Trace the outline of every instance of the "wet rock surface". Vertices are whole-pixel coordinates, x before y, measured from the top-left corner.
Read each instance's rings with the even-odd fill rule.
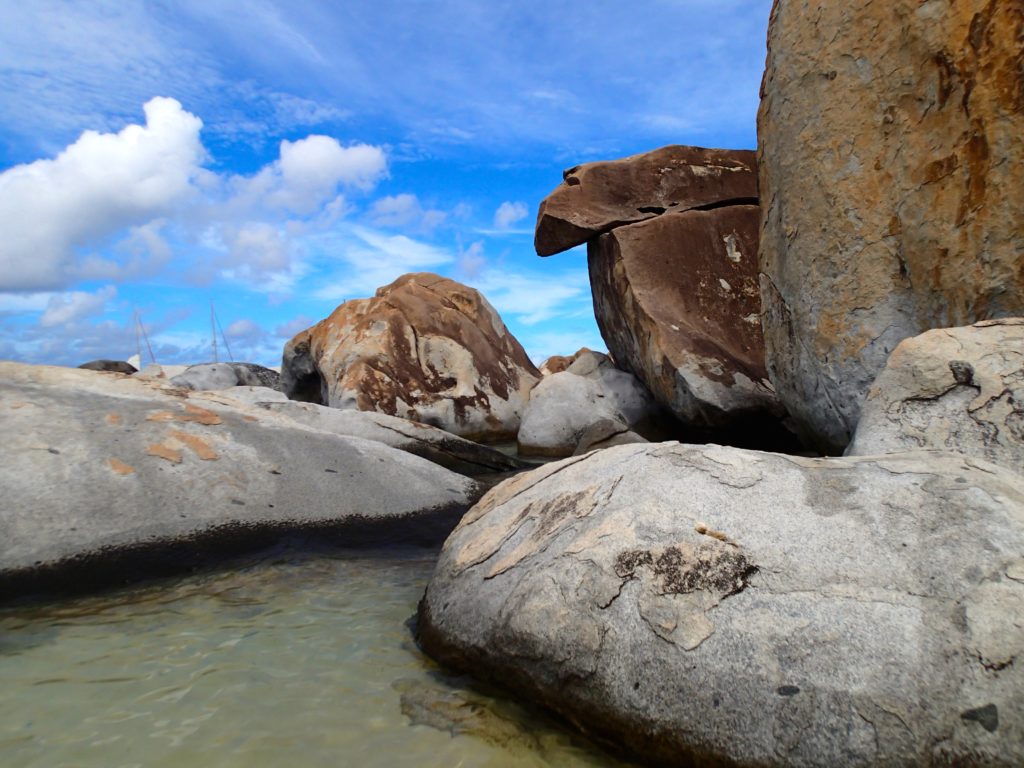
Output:
[[[432,273],[407,274],[379,290],[374,298],[344,302],[331,316],[293,338],[285,347],[282,369],[282,386],[289,398],[346,409],[376,411],[431,425],[467,438],[496,441],[514,438],[531,389],[541,376],[517,340],[509,332],[495,311],[478,291]]]
[[[1024,474],[1024,318],[1012,318],[984,322],[965,327],[933,330],[901,342],[868,392],[853,442],[847,450],[847,455],[868,455],[920,448],[952,451],[982,458]]]
[[[669,444],[623,446],[558,462],[505,481],[470,510],[448,540],[420,608],[418,637],[428,653],[450,666],[499,683],[551,708],[593,736],[611,741],[659,764],[788,765],[1015,765],[1024,760],[1024,676],[1019,661],[1024,645],[1024,493],[1019,476],[982,460],[940,453],[898,454],[879,458],[807,459],[719,447]]]
[[[972,0],[950,4],[897,0],[885,3],[823,4],[811,14],[803,1],[776,0],[770,21],[769,48],[758,123],[760,191],[764,206],[760,259],[769,377],[806,438],[828,452],[842,452],[855,429],[865,395],[898,342],[927,330],[1024,313],[1024,70],[1020,65],[1024,17],[1019,3]]]

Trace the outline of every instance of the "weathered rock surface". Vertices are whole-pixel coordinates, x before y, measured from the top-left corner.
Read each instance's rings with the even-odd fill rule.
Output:
[[[855,436],[847,451],[848,455],[870,455],[922,448],[952,451],[986,459],[1024,474],[1024,317],[980,322],[972,326],[933,330],[899,343],[868,393]]]
[[[282,388],[292,398],[339,408],[381,412],[438,427],[467,438],[490,440],[510,439],[518,431],[521,414],[540,373],[485,298],[478,291],[434,274],[418,273],[405,275],[378,290],[374,298],[344,302],[331,316],[293,338],[285,347],[282,368]]]
[[[280,376],[276,371],[257,364],[230,362],[226,363],[207,363],[190,366],[183,372],[170,379],[173,385],[196,391],[225,389],[238,386],[257,386],[275,389],[280,387]]]
[[[571,355],[554,355],[544,360],[539,368],[541,374],[545,376],[564,371],[578,359],[582,355],[593,352],[588,348],[582,347],[575,353]]]
[[[423,648],[443,663],[499,683],[556,710],[591,734],[626,747],[659,764],[828,766],[849,765],[1020,765],[1024,760],[1024,505],[1020,476],[982,460],[949,454],[927,453],[856,459],[808,459],[719,447],[669,444],[623,446],[547,465],[493,488],[463,519],[449,538],[420,608],[419,635]]]
[[[546,256],[574,247],[616,227],[652,218],[668,211],[678,212],[698,208],[707,208],[740,201],[757,204],[757,171],[754,151],[728,150],[672,145],[649,152],[617,160],[583,164],[565,171],[562,184],[541,203],[535,233],[535,249],[539,255]]]
[[[519,470],[531,465],[486,446],[456,436],[443,430],[380,413],[334,409],[316,404],[284,400],[257,402],[259,407],[313,428],[339,435],[371,440],[415,455],[463,475],[472,476]],[[233,390],[226,393],[230,398],[235,394]]]
[[[591,242],[587,250],[597,324],[617,364],[635,373],[660,403],[676,414],[683,423],[702,429],[744,425],[757,420],[778,426],[785,414],[768,379],[764,358],[757,271],[758,205],[734,205],[714,210],[664,214],[652,220],[617,228]]]
[[[355,544],[369,535],[381,542],[425,535],[441,536],[476,495],[475,483],[424,460],[375,442],[329,434],[262,410],[215,402],[163,384],[75,369],[0,363],[0,407],[5,433],[0,452],[0,596],[9,598],[35,586],[75,586],[78,580],[119,581],[131,571],[174,571],[190,567],[200,554],[217,556],[273,541],[282,532],[313,531]]]
[[[1024,15],[1019,1],[966,0],[947,4],[914,0],[856,4],[816,4],[812,13],[804,1],[776,0],[769,31],[769,49],[759,117],[760,191],[764,203],[761,246],[762,296],[770,378],[806,437],[830,452],[841,452],[855,429],[866,391],[899,341],[924,331],[1024,313],[1024,69],[1021,58]]]
[[[87,362],[78,366],[80,369],[121,373],[129,375],[136,373],[138,369],[134,366],[124,361],[119,361],[102,359]]]
[[[517,440],[520,454],[561,457],[571,455],[581,446],[581,441],[586,435],[588,445],[602,441],[616,434],[631,431],[661,435],[670,429],[665,422],[672,419],[655,402],[644,386],[630,373],[617,369],[605,355],[587,350],[580,353],[576,360],[564,371],[545,376],[534,389],[523,417]]]

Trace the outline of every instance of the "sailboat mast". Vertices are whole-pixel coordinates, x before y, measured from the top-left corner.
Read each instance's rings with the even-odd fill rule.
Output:
[[[213,348],[214,362],[219,362],[218,354],[216,321],[215,316],[214,304],[211,299],[210,308],[211,334],[212,338]]]

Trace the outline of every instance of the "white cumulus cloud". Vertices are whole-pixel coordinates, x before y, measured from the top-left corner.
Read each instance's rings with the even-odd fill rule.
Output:
[[[494,216],[494,226],[499,229],[506,229],[528,216],[528,209],[524,202],[517,202],[504,201],[497,209]]]
[[[107,286],[94,293],[75,291],[51,296],[45,309],[39,321],[39,325],[43,328],[50,328],[75,322],[83,318],[100,313],[106,306],[107,302],[116,297],[117,291],[114,286]]]
[[[174,99],[158,97],[145,103],[146,125],[129,125],[116,134],[87,131],[55,158],[16,166],[0,174],[0,263],[0,290],[43,290],[63,287],[77,278],[75,254],[128,227],[143,224],[170,210],[187,195],[206,155],[198,135],[203,122]]]

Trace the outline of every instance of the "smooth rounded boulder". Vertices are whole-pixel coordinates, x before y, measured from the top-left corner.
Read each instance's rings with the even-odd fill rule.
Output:
[[[588,447],[604,442],[617,435],[629,433],[628,440],[643,440],[642,434],[660,437],[667,435],[675,424],[671,416],[660,408],[646,389],[632,374],[617,369],[606,355],[582,349],[566,370],[545,376],[532,392],[517,438],[519,452],[523,455],[558,457],[570,456],[582,446]]]
[[[247,363],[225,362],[227,363],[206,363],[189,366],[186,370],[172,377],[170,381],[173,385],[197,391],[226,389],[241,386],[252,386],[276,389],[280,386],[280,375],[272,369],[257,364]]]
[[[873,455],[921,448],[952,451],[982,458],[1024,474],[1024,317],[981,322],[971,326],[933,330],[899,343],[867,394],[853,441],[847,449],[847,455]]]
[[[776,0],[769,27],[767,63],[758,122],[759,165],[763,220],[759,261],[769,377],[805,438],[826,452],[841,453],[854,433],[867,390],[899,342],[926,330],[1024,314],[1024,71],[1020,65],[1024,18],[1019,2],[970,0],[948,3],[893,0],[889,2],[808,4],[799,0]]]
[[[11,599],[34,589],[72,590],[92,584],[121,583],[130,576],[178,572],[196,564],[267,545],[291,532],[355,544],[368,539],[380,542],[442,538],[478,493],[476,483],[420,458],[375,442],[330,434],[256,408],[211,400],[162,383],[75,369],[0,363],[0,406],[6,437],[0,444],[0,599]]]
[[[850,765],[1021,765],[1024,761],[1024,488],[1018,475],[982,460],[952,454],[920,453],[867,458],[811,459],[720,447],[665,444],[620,446],[547,465],[496,486],[466,514],[445,545],[419,610],[419,641],[431,656],[453,668],[499,684],[555,711],[593,736],[663,765],[845,766]]]
[[[379,289],[372,299],[346,301],[326,319],[294,337],[285,347],[282,365],[282,389],[291,398],[344,409],[375,411],[431,425],[467,438],[494,441],[514,438],[532,386],[542,377],[495,310],[478,291],[436,274],[408,274]]]

